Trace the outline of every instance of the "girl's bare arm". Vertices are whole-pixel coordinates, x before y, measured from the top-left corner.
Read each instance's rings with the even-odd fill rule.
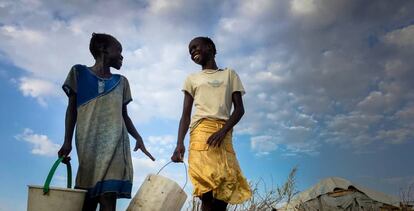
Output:
[[[177,144],[176,148],[171,158],[172,162],[183,162],[184,153],[185,153],[184,139],[187,132],[188,131],[191,118],[191,114],[193,102],[193,98],[189,93],[185,92],[184,93],[184,99],[182,115],[180,121],[178,133]]]
[[[58,152],[58,156],[61,157],[67,157],[70,153],[72,149],[72,140],[73,134],[77,119],[77,108],[76,106],[77,102],[76,98],[76,94],[73,94],[69,96],[67,109],[66,108],[65,123],[65,133],[64,142],[61,148]]]
[[[139,149],[151,159],[151,160],[155,161],[155,159],[147,150],[143,142],[142,138],[136,129],[129,116],[128,117],[127,107],[125,104],[123,107],[123,112],[122,110],[123,117],[128,133],[132,135],[136,140],[136,144],[134,150],[135,151],[137,151]]]

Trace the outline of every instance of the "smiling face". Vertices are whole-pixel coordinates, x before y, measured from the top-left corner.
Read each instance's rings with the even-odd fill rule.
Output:
[[[196,38],[192,40],[189,45],[189,52],[192,60],[197,64],[201,65],[205,65],[209,60],[214,59],[214,53],[211,46],[202,39],[200,38]]]
[[[108,46],[105,51],[105,54],[106,62],[109,66],[114,68],[118,70],[121,68],[123,60],[122,51],[122,46],[117,40],[113,40]]]

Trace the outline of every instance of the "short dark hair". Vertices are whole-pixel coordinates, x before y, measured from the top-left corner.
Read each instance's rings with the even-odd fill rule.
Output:
[[[100,48],[106,49],[111,43],[112,42],[118,42],[112,35],[101,33],[92,33],[92,36],[90,40],[89,49],[91,53],[95,59],[99,56],[100,52]]]
[[[201,37],[197,37],[192,40],[198,39],[202,40],[205,43],[209,45],[211,45],[211,46],[213,50],[213,55],[216,55],[217,52],[216,47],[214,43],[211,38],[207,37],[203,37],[199,36]]]

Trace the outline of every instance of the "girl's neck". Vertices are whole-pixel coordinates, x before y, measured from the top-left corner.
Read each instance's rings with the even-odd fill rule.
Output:
[[[109,66],[104,64],[103,61],[101,61],[97,60],[93,66],[91,68],[94,73],[98,76],[104,78],[108,78],[112,76],[112,73],[110,72],[110,68]]]
[[[214,59],[210,59],[212,60],[209,60],[204,64],[202,66],[203,71],[205,69],[218,69],[218,67]]]

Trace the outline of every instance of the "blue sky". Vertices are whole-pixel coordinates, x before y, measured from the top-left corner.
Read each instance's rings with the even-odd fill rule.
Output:
[[[281,185],[292,167],[298,165],[298,190],[304,190],[325,177],[338,176],[367,187],[397,196],[399,189],[414,182],[414,170],[411,163],[414,146],[414,70],[414,18],[412,1],[302,0],[282,1],[265,0],[247,1],[158,0],[150,1],[52,1],[28,0],[14,1],[2,0],[0,4],[0,79],[1,109],[0,136],[2,140],[0,150],[0,210],[26,210],[27,184],[42,184],[55,158],[64,136],[64,117],[67,100],[60,87],[73,64],[93,65],[93,60],[88,50],[88,44],[92,31],[113,34],[123,45],[124,65],[120,72],[129,79],[134,100],[128,107],[130,115],[149,149],[158,160],[153,163],[140,153],[133,153],[135,192],[148,173],[155,172],[168,161],[175,144],[183,96],[181,89],[185,76],[201,68],[191,62],[187,49],[188,43],[195,36],[209,36],[216,42],[218,66],[234,68],[241,77],[247,92],[244,98],[246,113],[235,130],[234,143],[240,163],[246,177],[253,181],[261,178]],[[165,169],[164,174],[183,184],[185,172],[178,164]],[[54,185],[65,186],[65,172],[63,166],[54,177]],[[121,200],[118,206],[121,210],[128,204],[129,200]],[[77,161],[73,150],[73,165],[76,173]]]

